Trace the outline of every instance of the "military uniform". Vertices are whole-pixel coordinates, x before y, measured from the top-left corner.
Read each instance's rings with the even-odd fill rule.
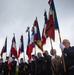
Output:
[[[45,61],[45,75],[52,75],[52,71],[51,64],[51,56],[50,55],[46,55],[46,53],[43,53]]]
[[[16,73],[16,68],[17,62],[16,61],[12,61],[11,64],[10,75],[15,75]]]
[[[38,57],[36,60],[36,64],[35,68],[37,73],[37,75],[46,75],[44,74],[45,70],[45,65],[44,58],[42,57]]]
[[[31,75],[35,75],[35,62],[36,64],[35,60],[33,60],[29,63],[30,67],[30,73]]]
[[[20,62],[22,63],[19,63],[18,75],[24,75],[25,74],[24,67],[24,62]]]
[[[29,75],[30,68],[29,63],[28,65],[25,61],[24,66],[24,71],[25,75]]]
[[[5,61],[4,66],[4,75],[8,75],[9,71],[8,65],[8,61]]]
[[[66,67],[67,73],[69,75],[74,75],[74,45],[73,47],[65,48],[64,51],[64,55]]]
[[[0,75],[3,75],[4,73],[4,64],[1,58],[0,61]]]

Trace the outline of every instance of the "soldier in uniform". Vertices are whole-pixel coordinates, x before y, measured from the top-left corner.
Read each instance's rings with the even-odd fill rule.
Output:
[[[23,58],[20,59],[20,60],[18,72],[18,75],[25,75],[24,66]]]
[[[51,62],[51,57],[46,49],[43,53],[43,54],[45,61],[45,75],[52,75]]]
[[[64,52],[64,57],[66,68],[67,75],[74,75],[74,46],[70,46],[70,44],[69,40],[65,39],[64,39],[62,43],[60,45],[61,50]]]
[[[61,72],[61,60],[60,56],[56,55],[56,50],[54,49],[53,48],[50,52],[52,56],[51,63],[52,61],[52,75],[60,75],[61,74],[60,70]]]
[[[41,53],[39,52],[38,51],[37,56],[38,56],[36,60],[36,64],[37,62],[36,67],[37,71],[37,75],[46,75],[44,74],[45,72],[45,63],[44,58],[43,58]]]
[[[15,75],[16,73],[16,69],[17,61],[15,61],[15,57],[12,57],[11,67],[10,71],[10,75]]]
[[[32,75],[36,75],[36,67],[37,69],[36,64],[37,66],[36,59],[37,58],[34,54],[33,56],[32,54],[31,59],[29,63],[30,67],[30,74]]]
[[[6,60],[4,64],[4,75],[8,75],[9,71],[8,62],[9,57],[6,57]]]
[[[0,75],[3,75],[4,73],[4,65],[2,57],[0,60]]]
[[[30,67],[28,63],[26,62],[24,62],[24,72],[25,74],[23,75],[29,75]]]

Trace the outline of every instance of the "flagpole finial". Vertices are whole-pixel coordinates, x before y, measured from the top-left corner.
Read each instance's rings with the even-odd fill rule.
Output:
[[[6,37],[7,39],[7,36]]]
[[[36,15],[36,19],[37,21],[37,17]]]
[[[52,0],[48,0],[48,4],[50,5]]]
[[[23,33],[20,35],[23,36]]]
[[[26,30],[26,32],[28,32],[30,28],[29,25]]]
[[[12,34],[15,36],[15,33]]]
[[[44,12],[46,12],[46,9],[44,9]]]

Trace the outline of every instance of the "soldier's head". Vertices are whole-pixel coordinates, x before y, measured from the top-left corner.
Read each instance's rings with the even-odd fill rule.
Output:
[[[42,55],[39,51],[37,54],[38,57],[42,57]]]
[[[6,59],[7,60],[10,58],[7,56]]]
[[[64,38],[63,42],[62,42],[65,47],[65,48],[69,48],[70,47],[70,43],[69,40],[65,39]]]
[[[12,57],[13,62],[15,59],[15,57]]]
[[[33,53],[31,56],[31,58],[30,62],[35,60],[35,56],[36,57]]]
[[[56,55],[56,49],[51,49],[50,52],[51,55]]]
[[[30,57],[33,59],[35,59],[35,55],[34,54]]]
[[[23,58],[22,59],[21,57],[20,62],[23,62]]]
[[[44,51],[46,55],[49,55],[48,51],[46,50]]]

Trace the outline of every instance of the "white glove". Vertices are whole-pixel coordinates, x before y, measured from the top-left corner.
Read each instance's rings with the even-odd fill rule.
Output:
[[[61,42],[60,47],[62,50],[63,52],[65,47]]]

